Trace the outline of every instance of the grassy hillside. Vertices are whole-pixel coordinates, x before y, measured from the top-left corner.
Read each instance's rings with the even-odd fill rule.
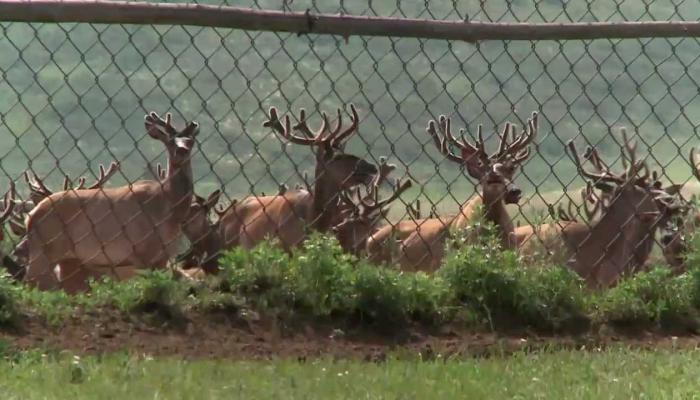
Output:
[[[650,163],[661,165],[672,180],[685,181],[691,176],[685,159],[691,145],[698,144],[696,128],[700,123],[697,77],[699,43],[696,39],[552,42],[485,42],[477,45],[431,40],[352,37],[347,43],[342,38],[181,27],[21,24],[4,22],[0,39],[0,128],[1,186],[30,166],[56,185],[65,173],[78,176],[116,158],[123,161],[123,174],[111,183],[149,176],[145,161],[164,161],[161,145],[145,137],[142,120],[145,111],[175,112],[177,122],[192,118],[201,124],[200,149],[195,159],[198,190],[205,193],[223,185],[230,197],[275,190],[279,182],[298,183],[298,171],[311,170],[312,158],[308,149],[285,145],[261,125],[267,108],[329,110],[354,102],[363,118],[358,136],[351,141],[351,150],[375,161],[384,154],[400,166],[399,174],[410,174],[420,185],[405,197],[427,196],[442,209],[450,210],[474,190],[474,183],[462,176],[455,165],[441,159],[424,130],[428,121],[442,113],[451,115],[455,125],[473,132],[482,123],[493,147],[493,131],[507,120],[522,123],[534,109],[542,113],[541,125],[535,154],[516,181],[531,194],[532,208],[543,201],[540,194],[581,186],[564,148],[565,141],[575,139],[582,149],[586,143],[598,144],[606,157],[617,157],[616,131],[625,125],[651,148]],[[428,3],[405,2],[342,2],[345,13],[451,19],[557,21],[699,19],[699,6],[667,0],[656,1],[650,6],[640,0],[622,2],[536,2],[491,0],[479,11],[479,2],[442,0]],[[339,13],[339,1],[294,1],[291,9]],[[280,9],[280,0],[256,2],[258,7]],[[248,7],[250,0],[230,4]]]

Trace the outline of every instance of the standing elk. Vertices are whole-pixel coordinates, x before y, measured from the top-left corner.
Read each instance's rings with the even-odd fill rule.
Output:
[[[292,127],[289,116],[280,121],[276,107],[270,108],[269,118],[263,125],[272,129],[288,142],[313,148],[316,156],[315,181],[311,193],[307,190],[285,191],[283,195],[258,197],[254,196],[244,199],[229,207],[220,217],[220,231],[224,249],[239,246],[250,249],[267,238],[277,238],[284,249],[289,250],[302,242],[306,238],[307,227],[320,232],[329,232],[332,226],[339,223],[340,192],[357,185],[369,183],[378,172],[376,166],[356,156],[343,152],[344,142],[357,130],[359,119],[354,105],[350,105],[352,114],[350,126],[343,130],[341,109],[338,110],[338,123],[334,129],[330,130],[327,114],[323,113],[322,127],[315,133],[309,128],[304,109],[300,111],[299,123]],[[301,135],[292,132],[297,130]]]
[[[181,236],[181,225],[188,214],[193,193],[191,155],[199,128],[198,123],[192,122],[180,130],[173,127],[170,113],[163,119],[153,112],[145,116],[145,128],[150,137],[163,143],[168,153],[167,178],[163,181],[140,181],[123,187],[74,190],[55,193],[40,202],[29,214],[27,221],[29,259],[25,279],[29,284],[43,290],[56,288],[59,283],[52,271],[57,264],[68,276],[82,268],[134,266],[138,268],[164,268],[171,257],[176,256]]]
[[[27,263],[29,254],[26,225],[24,221],[27,213],[29,212],[44,199],[56,193],[48,188],[43,181],[35,173],[28,171],[24,171],[24,179],[28,186],[29,190],[29,200],[18,203],[19,207],[19,211],[15,213],[9,221],[10,228],[13,233],[21,238],[14,250],[13,254],[16,258],[19,264],[15,270],[10,272],[16,280],[23,280],[25,271],[24,267]],[[99,167],[98,179],[91,185],[86,187],[87,178],[83,177],[79,178],[76,186],[67,174],[64,176],[63,187],[63,191],[72,190],[97,189],[102,188],[105,183],[118,171],[120,166],[118,162],[112,162],[106,170],[102,163]],[[55,269],[60,272],[60,267]]]
[[[522,192],[511,180],[517,169],[530,155],[530,144],[537,134],[538,126],[538,116],[536,111],[528,121],[526,130],[516,137],[514,125],[507,123],[501,135],[498,151],[490,156],[486,152],[481,129],[479,125],[476,145],[470,144],[462,134],[459,140],[451,133],[451,120],[441,115],[437,127],[435,121],[430,121],[427,131],[440,151],[447,159],[465,167],[470,176],[479,181],[482,188],[479,194],[469,199],[460,206],[460,211],[456,216],[401,221],[397,224],[384,227],[370,237],[367,242],[368,253],[372,261],[379,263],[391,262],[393,239],[399,242],[399,263],[402,269],[411,270],[436,271],[439,267],[443,257],[446,240],[453,231],[465,229],[482,216],[476,214],[481,207],[484,213],[483,219],[496,225],[501,243],[504,248],[514,248],[513,225],[505,205],[518,203]],[[460,150],[461,155],[457,155],[450,150],[451,144]]]

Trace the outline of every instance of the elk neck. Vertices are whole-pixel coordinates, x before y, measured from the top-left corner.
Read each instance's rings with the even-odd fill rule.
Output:
[[[460,207],[460,211],[450,224],[452,228],[464,228],[480,217],[476,213],[480,208],[483,209],[483,217],[484,221],[493,223],[498,231],[501,240],[501,244],[506,248],[511,248],[515,245],[512,239],[512,234],[514,229],[513,225],[502,198],[493,199],[485,198],[483,191],[480,194],[472,197]]]
[[[193,175],[191,166],[191,162],[189,159],[178,166],[169,159],[168,166],[167,177],[163,184],[163,188],[166,195],[172,205],[172,213],[183,221],[188,215],[193,195]]]
[[[325,165],[322,161],[317,161],[317,166],[315,172],[315,177],[313,199],[313,206],[311,224],[312,228],[323,233],[330,230],[337,215],[336,205],[339,200],[339,194],[341,187],[335,182],[330,173],[327,173]]]

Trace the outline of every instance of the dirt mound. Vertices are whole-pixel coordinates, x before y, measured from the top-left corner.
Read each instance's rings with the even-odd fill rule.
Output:
[[[526,333],[506,335],[446,328],[436,331],[415,327],[391,333],[378,333],[365,328],[344,331],[329,324],[316,324],[296,323],[294,327],[284,326],[273,320],[248,321],[223,315],[193,315],[176,322],[161,322],[126,316],[113,310],[77,314],[57,329],[36,318],[28,318],[18,331],[0,333],[0,338],[14,348],[20,349],[39,348],[50,350],[68,350],[77,354],[96,354],[122,351],[157,356],[175,356],[185,358],[265,359],[277,357],[294,358],[301,360],[320,357],[353,358],[371,361],[383,361],[388,354],[400,354],[428,359],[439,357],[480,357],[555,348],[569,348],[595,350],[616,344],[647,348],[694,348],[700,344],[700,336],[674,337],[651,332],[618,334],[605,328],[595,335],[577,336],[541,336]]]

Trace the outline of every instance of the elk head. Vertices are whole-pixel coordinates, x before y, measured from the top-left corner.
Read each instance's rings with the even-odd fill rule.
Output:
[[[379,179],[380,174],[369,187],[365,196],[361,195],[359,188],[355,188],[351,196],[346,192],[341,193],[341,198],[347,207],[342,222],[336,225],[332,229],[344,250],[354,254],[360,254],[364,248],[368,237],[372,234],[381,218],[385,218],[388,211],[389,204],[399,198],[401,194],[412,186],[412,180],[401,182],[397,179],[394,186],[394,190],[391,196],[379,201],[378,189],[383,179]]]
[[[316,181],[322,178],[331,183],[335,187],[346,189],[361,184],[369,184],[377,172],[376,166],[356,156],[344,153],[345,141],[357,130],[359,119],[355,106],[351,104],[351,125],[343,130],[342,110],[337,109],[337,125],[331,131],[327,114],[323,111],[321,127],[315,132],[309,127],[305,110],[301,109],[299,113],[299,122],[292,127],[289,116],[284,116],[284,122],[280,121],[276,107],[271,107],[269,111],[269,119],[264,122],[263,126],[274,129],[279,135],[290,142],[295,144],[314,147],[316,155]],[[300,136],[292,131],[301,132]]]
[[[482,186],[484,202],[490,207],[495,202],[502,201],[507,204],[514,204],[519,202],[522,192],[512,181],[514,175],[520,165],[530,157],[530,144],[537,134],[538,128],[538,114],[533,111],[532,118],[527,121],[527,128],[516,136],[515,127],[510,123],[506,123],[503,132],[498,134],[500,141],[498,151],[490,155],[486,153],[481,125],[478,126],[477,141],[474,145],[468,142],[464,134],[464,130],[460,131],[460,139],[456,138],[451,131],[451,120],[442,114],[439,119],[439,123],[430,120],[427,130],[433,139],[436,146],[446,158],[465,167],[470,176],[479,181]],[[460,151],[459,155],[451,151],[450,146],[456,147]]]
[[[194,147],[194,139],[199,132],[199,125],[195,122],[188,123],[183,129],[179,130],[173,127],[172,122],[172,115],[168,112],[164,119],[158,116],[154,111],[145,116],[145,127],[149,136],[161,142],[165,145],[169,158],[169,170],[165,175],[172,174],[171,167],[178,167],[189,161],[191,153]]]
[[[218,223],[211,223],[209,216],[214,209],[222,193],[221,190],[216,190],[207,197],[206,199],[195,194],[193,201],[190,207],[189,213],[182,226],[183,231],[185,235],[191,243],[191,249],[185,257],[187,263],[195,261],[200,264],[206,273],[216,273],[218,269],[217,260],[221,245],[217,235],[217,227]]]
[[[357,130],[359,119],[355,106],[350,104],[351,112],[351,125],[343,130],[342,111],[337,109],[337,125],[331,130],[326,112],[322,113],[322,123],[320,128],[314,133],[308,125],[305,112],[302,108],[299,114],[299,122],[292,127],[289,116],[285,116],[283,122],[279,119],[277,108],[271,107],[269,111],[269,118],[263,125],[272,129],[287,141],[300,145],[309,146],[315,150],[316,157],[315,180],[313,192],[313,218],[312,226],[321,233],[329,230],[337,220],[338,213],[335,207],[339,204],[338,197],[340,192],[361,184],[369,184],[378,172],[376,166],[358,157],[344,152],[344,142]]]

